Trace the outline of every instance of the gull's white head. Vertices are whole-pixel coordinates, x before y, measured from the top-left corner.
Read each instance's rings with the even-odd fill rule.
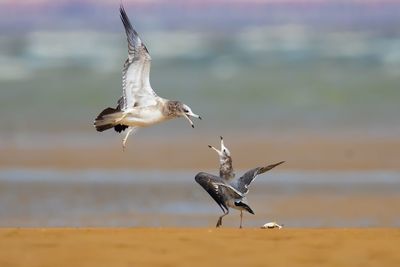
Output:
[[[181,112],[181,116],[185,117],[189,122],[191,125],[193,129],[194,127],[194,125],[191,119],[189,118],[192,117],[197,118],[201,120],[202,119],[201,116],[197,115],[198,114],[193,113],[190,107],[184,104],[182,104]]]

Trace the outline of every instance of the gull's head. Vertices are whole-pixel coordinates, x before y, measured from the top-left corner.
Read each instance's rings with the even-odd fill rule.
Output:
[[[225,147],[224,143],[223,138],[224,137],[220,136],[221,144],[221,152],[222,152],[224,156],[229,157],[231,156],[231,154],[228,148],[226,147]]]
[[[210,145],[209,144],[209,148],[214,149],[212,150],[216,151],[219,156],[221,160],[224,160],[231,157],[231,154],[229,150],[224,144],[223,138],[224,137],[220,136],[221,141],[220,146],[220,150],[216,149],[216,148]]]
[[[191,117],[196,118],[201,120],[202,118],[198,115],[194,113],[193,112],[190,107],[182,103],[181,106],[181,110],[180,108],[181,113],[180,116],[182,116],[186,118],[189,122],[191,125],[193,129],[194,127],[194,125],[191,119]]]
[[[194,125],[191,119],[191,117],[197,118],[201,120],[202,118],[198,115],[193,112],[190,107],[186,105],[179,101],[173,101],[169,100],[166,105],[163,111],[163,113],[167,116],[171,118],[178,117],[185,117],[189,122],[194,129]]]

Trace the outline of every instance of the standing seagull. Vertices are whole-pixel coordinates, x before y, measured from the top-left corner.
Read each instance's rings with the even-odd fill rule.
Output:
[[[248,204],[246,196],[248,192],[248,187],[252,181],[256,178],[257,175],[264,173],[281,164],[285,161],[263,167],[258,167],[248,171],[244,175],[239,178],[235,179],[235,175],[232,164],[232,159],[229,150],[224,145],[222,136],[221,138],[221,149],[219,150],[214,147],[209,145],[209,147],[216,151],[218,153],[220,162],[220,177],[203,172],[198,173],[195,177],[196,182],[200,184],[218,204],[224,213],[217,221],[216,227],[220,227],[222,224],[222,218],[229,214],[229,207],[240,210],[240,228],[242,228],[243,212],[244,210],[252,214],[255,214]]]
[[[120,17],[124,26],[127,37],[128,45],[128,57],[124,65],[122,73],[122,81],[123,95],[119,100],[116,108],[109,107],[103,110],[96,118],[94,124],[97,131],[101,132],[113,128],[120,133],[126,129],[127,131],[123,141],[123,149],[125,148],[128,136],[135,130],[141,127],[145,127],[178,117],[185,117],[194,128],[194,125],[190,117],[201,119],[199,115],[194,114],[188,106],[179,101],[174,101],[159,97],[154,91],[151,86],[149,77],[150,73],[151,57],[147,49],[132,26],[122,4],[120,7]]]

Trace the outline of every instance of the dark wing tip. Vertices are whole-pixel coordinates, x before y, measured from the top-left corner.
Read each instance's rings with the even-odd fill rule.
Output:
[[[210,148],[212,148],[212,146],[210,145],[207,146]]]
[[[212,181],[211,180],[213,175],[203,172],[199,172],[195,177],[196,182],[208,193],[221,208],[225,213],[224,207],[227,211],[229,209],[228,208],[225,203],[223,198],[219,192],[219,191],[220,190],[215,188]]]
[[[259,174],[263,173],[272,169],[279,165],[283,164],[284,163],[286,162],[284,161],[283,161],[273,164],[263,167],[262,166],[259,170]]]
[[[120,16],[121,20],[123,23],[125,28],[127,29],[131,29],[132,27],[132,26],[129,19],[123,6],[121,2],[120,9]]]
[[[207,174],[203,172],[198,172],[200,173],[196,174],[195,178],[196,182],[200,183],[201,180],[202,182],[202,180]]]
[[[286,162],[284,161],[280,161],[282,162],[279,162],[275,164],[269,165],[275,167],[284,163]]]
[[[121,19],[125,16],[126,16],[126,13],[123,5],[121,2],[119,10],[120,11],[120,15]]]
[[[114,130],[119,133],[120,133],[126,129],[127,127],[128,129],[128,126],[120,124],[114,126]]]
[[[121,17],[127,17],[125,9],[122,2],[120,4],[120,8],[119,9]]]
[[[274,165],[273,163],[274,167],[282,164],[286,162],[284,161],[280,161],[282,162],[279,162],[275,164]]]
[[[254,212],[250,207],[250,206],[245,203],[244,204],[241,200],[240,202],[235,202],[235,204],[234,202],[235,206],[239,206],[244,208],[245,210],[254,215],[255,214]]]
[[[141,47],[141,49],[144,49],[145,53],[149,54],[149,51],[141,40],[138,33],[137,32],[133,27],[128,16],[127,15],[123,5],[121,2],[120,9],[120,18],[123,24],[126,33],[127,39],[129,45],[128,50],[129,54],[134,54],[134,51],[135,47]]]

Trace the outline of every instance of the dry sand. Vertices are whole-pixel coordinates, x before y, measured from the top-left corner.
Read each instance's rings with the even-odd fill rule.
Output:
[[[195,229],[159,228],[75,229],[68,228],[50,229],[4,229],[0,230],[0,266],[8,267],[21,266],[59,267],[82,266],[108,267],[129,266],[289,266],[360,266],[364,267],[373,266],[400,266],[400,255],[399,251],[400,237],[400,229],[376,229],[372,228],[344,229],[284,229],[280,230],[244,229],[227,229],[201,228]]]

